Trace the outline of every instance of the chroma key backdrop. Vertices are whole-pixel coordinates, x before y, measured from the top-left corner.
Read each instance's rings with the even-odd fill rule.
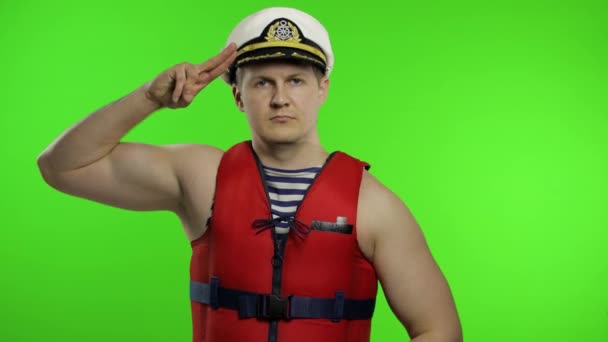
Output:
[[[35,163],[41,151],[66,129],[100,107],[123,96],[171,66],[184,61],[199,63],[219,52],[232,28],[245,16],[267,6],[293,6],[315,15],[329,30],[336,58],[328,100],[321,110],[319,120],[321,141],[329,151],[342,150],[372,164],[370,172],[399,196],[414,214],[453,292],[467,342],[608,341],[608,95],[608,3],[604,1],[394,1],[352,2],[324,0],[292,1],[57,1],[5,0],[0,3],[0,59],[2,63],[1,155],[0,304],[0,341],[89,341],[191,341],[191,324],[188,292],[190,247],[177,217],[167,212],[132,212],[62,194],[44,183]],[[152,144],[203,143],[224,149],[251,136],[244,116],[234,105],[230,88],[218,80],[203,91],[188,109],[159,111],[140,124],[123,139]],[[372,327],[372,342],[407,341],[407,334],[380,292]]]

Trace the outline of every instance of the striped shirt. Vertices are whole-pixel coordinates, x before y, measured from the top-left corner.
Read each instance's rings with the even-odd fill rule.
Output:
[[[274,168],[263,166],[268,194],[270,199],[273,218],[284,217],[294,217],[297,209],[301,202],[304,195],[318,173],[322,167],[315,167],[293,170],[287,170]],[[288,223],[284,222],[279,222],[274,230],[278,233],[289,233]]]
[[[265,174],[266,186],[271,204],[271,210],[273,218],[284,217],[294,217],[297,209],[301,202],[305,193],[322,167],[314,167],[302,169],[291,170],[287,170],[262,166]],[[288,222],[279,222],[275,228],[275,233],[289,233]],[[206,223],[206,227],[209,225],[213,210],[213,204],[210,215]]]

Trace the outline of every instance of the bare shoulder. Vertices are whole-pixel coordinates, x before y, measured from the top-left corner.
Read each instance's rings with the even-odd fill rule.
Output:
[[[166,145],[162,146],[170,155],[171,163],[179,182],[182,194],[186,194],[195,190],[197,184],[201,185],[210,183],[214,183],[218,167],[223,154],[222,150],[213,146],[201,144],[177,144],[173,145]]]
[[[364,253],[372,263],[373,261],[378,238],[390,234],[391,230],[399,230],[407,234],[406,230],[415,235],[419,228],[409,209],[403,201],[391,190],[369,172],[364,170],[360,188],[357,225],[359,243]],[[396,222],[400,224],[390,224]]]
[[[213,146],[202,144],[177,144],[173,145],[168,145],[164,146],[172,153],[176,169],[182,171],[186,171],[191,168],[198,168],[202,167],[207,168],[216,169],[224,152],[220,149]]]

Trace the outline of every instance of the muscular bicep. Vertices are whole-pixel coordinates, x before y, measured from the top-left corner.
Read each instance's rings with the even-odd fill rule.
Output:
[[[369,199],[366,211],[370,212],[372,219],[365,221],[369,228],[374,247],[372,260],[390,307],[405,327],[412,338],[424,334],[440,336],[450,341],[457,340],[460,333],[460,325],[453,299],[448,284],[430,251],[420,228],[412,214],[402,201],[394,194],[380,184],[376,184],[367,189]]]
[[[430,252],[420,230],[411,215],[403,213],[395,217],[395,221],[387,223],[395,226],[386,235],[378,238],[375,245],[374,264],[390,306],[407,329],[411,336],[416,336],[426,332],[445,329],[453,325],[455,314],[451,294],[443,275]]]
[[[52,185],[64,192],[80,197],[117,207],[133,210],[163,210],[178,211],[182,194],[179,177],[179,168],[191,148],[186,145],[157,146],[138,143],[120,143],[106,156],[84,167],[54,176],[55,180]]]

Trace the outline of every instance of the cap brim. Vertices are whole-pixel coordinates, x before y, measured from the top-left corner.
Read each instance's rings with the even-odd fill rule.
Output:
[[[295,48],[283,46],[275,46],[245,52],[238,56],[229,70],[221,77],[228,83],[233,83],[231,78],[238,67],[251,64],[258,64],[273,62],[285,62],[306,63],[317,67],[325,73],[326,67],[326,63],[314,53]]]

